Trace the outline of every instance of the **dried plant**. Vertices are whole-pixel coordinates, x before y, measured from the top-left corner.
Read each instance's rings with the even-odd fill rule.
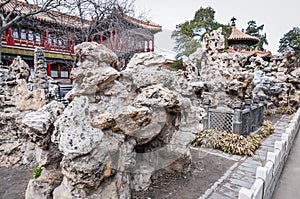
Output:
[[[260,136],[265,137],[273,133],[275,129],[274,125],[270,121],[266,120],[267,121],[264,121],[260,130],[259,135],[262,135]]]
[[[249,155],[249,156],[253,155],[256,149],[261,145],[262,137],[262,136],[256,134],[245,137],[241,135],[237,134],[230,133],[224,132],[220,132],[210,129],[208,130],[204,130],[198,134],[196,138],[192,143],[193,146],[202,147],[206,147],[218,149],[222,150],[224,152],[232,154],[243,155]]]
[[[266,109],[264,112],[264,116],[267,117],[272,117],[274,115],[275,111],[276,110],[270,109]]]
[[[276,113],[281,114],[291,115],[297,111],[292,107],[288,106],[283,106],[281,107],[280,107],[276,109]]]

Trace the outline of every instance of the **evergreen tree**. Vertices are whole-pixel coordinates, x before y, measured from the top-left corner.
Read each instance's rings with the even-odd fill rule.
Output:
[[[251,47],[256,48],[258,48],[260,50],[264,50],[263,46],[264,44],[268,45],[268,43],[266,33],[260,33],[263,31],[264,27],[264,25],[257,26],[255,21],[252,20],[248,22],[248,26],[245,33],[256,37],[260,39],[260,41],[256,44]]]
[[[295,55],[297,56],[299,62],[300,60],[300,28],[298,27],[294,27],[294,28],[285,34],[284,34],[283,38],[281,38],[279,42],[280,44],[278,52],[283,53],[290,50],[295,51]]]
[[[197,48],[200,47],[200,43],[202,39],[205,34],[222,27],[223,33],[226,39],[230,35],[231,31],[230,26],[219,23],[215,20],[215,12],[212,7],[202,8],[202,7],[198,10],[197,10],[192,20],[184,22],[184,23],[177,25],[176,30],[172,34],[172,38],[175,39],[176,44],[175,49],[178,53],[178,56],[186,55],[187,56],[196,51]]]

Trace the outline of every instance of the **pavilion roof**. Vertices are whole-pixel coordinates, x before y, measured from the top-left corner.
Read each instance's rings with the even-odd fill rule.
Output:
[[[232,30],[231,34],[228,38],[229,43],[231,41],[245,41],[251,43],[251,45],[258,43],[260,40],[259,38],[249,35],[237,29],[236,26],[232,26]]]

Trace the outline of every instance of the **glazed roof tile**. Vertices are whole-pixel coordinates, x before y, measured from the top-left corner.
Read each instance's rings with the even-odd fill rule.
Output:
[[[66,14],[58,11],[52,10],[51,10],[47,12],[48,13],[43,12],[36,14],[31,17],[37,20],[50,23],[63,25],[72,27],[81,26],[83,21],[83,26],[85,27],[91,24],[93,20],[84,20],[82,21],[79,17]],[[38,7],[33,5],[29,5],[21,1],[11,1],[4,6],[3,7],[4,11],[9,12],[16,10],[16,12],[25,13],[27,13],[38,8]],[[122,13],[122,17],[127,21],[135,25],[139,26],[143,28],[152,30],[156,32],[158,32],[162,30],[162,26],[155,24],[151,23],[147,21],[140,20]],[[18,6],[16,8],[16,4],[17,2]],[[4,0],[0,0],[1,3]]]
[[[239,41],[243,40],[244,41],[252,41],[259,42],[259,38],[249,35],[239,30],[234,26],[232,26],[232,32],[230,36],[228,38],[229,41],[237,41],[235,40]]]

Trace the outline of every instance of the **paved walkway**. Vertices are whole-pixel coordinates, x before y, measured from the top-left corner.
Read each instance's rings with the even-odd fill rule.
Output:
[[[291,199],[299,199],[300,197],[300,137],[299,133],[298,133],[291,150],[281,176],[278,183],[273,195],[273,199],[284,199],[282,198]]]
[[[234,199],[238,198],[239,191],[242,186],[246,188],[250,189],[255,180],[256,174],[256,170],[258,166],[263,166],[266,161],[267,152],[274,152],[274,144],[276,140],[281,140],[281,136],[285,131],[286,127],[287,127],[290,116],[283,116],[276,124],[274,133],[267,137],[263,142],[260,148],[256,150],[255,154],[251,157],[245,157],[237,156],[239,157],[234,156],[237,161],[229,170],[225,172],[224,176],[218,180],[215,184],[202,195],[199,199]],[[299,146],[300,144],[300,137],[299,139]],[[287,198],[286,196],[282,198]],[[298,189],[300,190],[300,186]],[[297,168],[300,169],[300,167]],[[299,175],[300,178],[300,172]]]

